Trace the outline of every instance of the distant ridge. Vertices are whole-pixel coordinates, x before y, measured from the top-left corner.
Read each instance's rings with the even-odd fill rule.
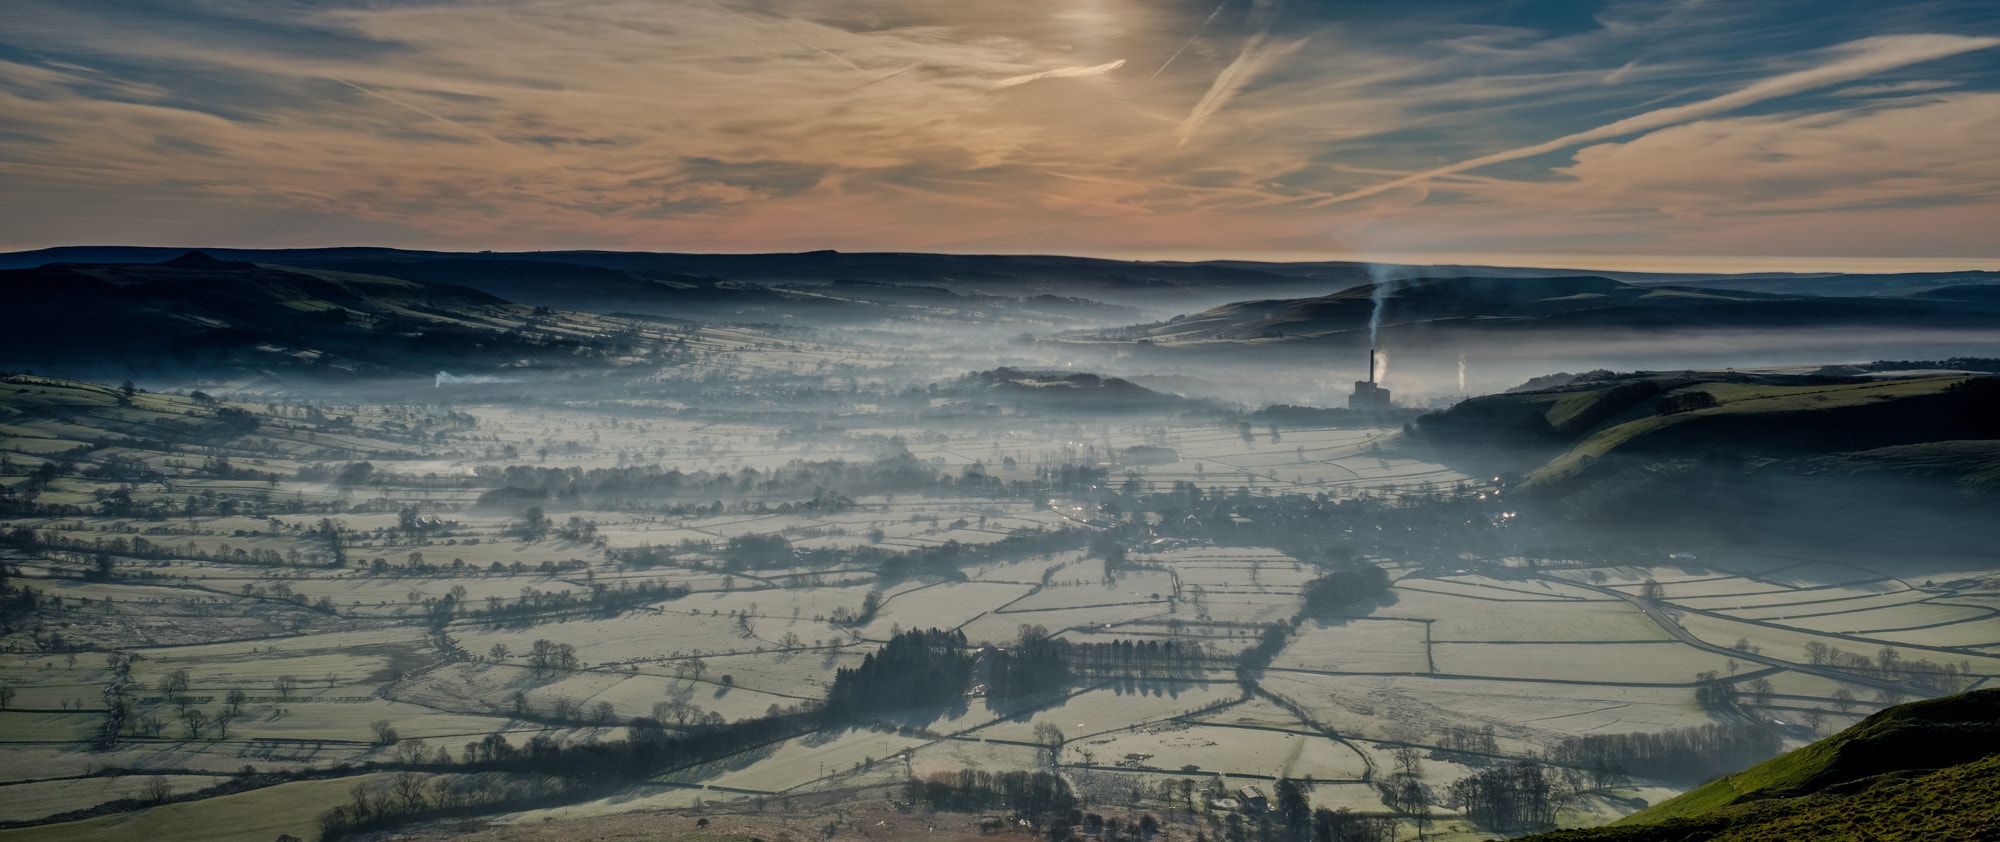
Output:
[[[761,284],[824,280],[931,281],[949,277],[972,285],[984,277],[983,292],[1015,295],[1018,284],[1037,280],[1073,284],[1075,288],[1054,294],[1083,296],[1120,303],[1133,303],[1087,292],[1089,286],[1156,295],[1195,288],[1230,289],[1239,294],[1212,299],[1210,303],[1290,294],[1317,286],[1321,293],[1392,278],[1449,277],[1530,278],[1593,275],[1645,286],[1699,283],[1703,287],[1786,295],[1895,296],[1957,284],[2000,284],[2000,272],[1982,271],[1893,273],[1781,272],[1727,273],[1644,272],[1454,265],[1378,264],[1350,261],[1137,261],[1053,255],[981,255],[820,251],[758,254],[708,254],[595,250],[447,252],[363,246],[292,249],[238,249],[203,247],[199,250],[224,260],[333,268],[332,263],[363,260],[424,261],[525,261],[643,272],[663,272]],[[123,246],[67,246],[0,254],[0,269],[31,268],[52,263],[160,263],[186,252],[186,248]]]

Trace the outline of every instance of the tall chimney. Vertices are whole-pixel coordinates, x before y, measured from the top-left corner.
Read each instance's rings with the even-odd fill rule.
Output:
[[[1376,378],[1376,349],[1370,348],[1370,364],[1368,382],[1374,385]]]

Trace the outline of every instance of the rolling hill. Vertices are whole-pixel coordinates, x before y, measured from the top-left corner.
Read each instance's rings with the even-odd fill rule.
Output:
[[[1121,335],[1167,346],[1257,341],[1354,343],[1378,325],[1380,333],[1412,344],[1426,335],[1449,333],[1517,333],[1543,331],[1885,327],[1993,329],[2000,326],[2000,299],[1978,286],[1956,286],[1898,297],[1827,297],[1681,286],[1646,286],[1595,276],[1556,277],[1454,277],[1373,283],[1314,298],[1246,301],[1228,304]]]
[[[1409,437],[1483,473],[1515,476],[1521,493],[1574,519],[1656,534],[1722,532],[1736,538],[1793,531],[1822,540],[1865,538],[1890,514],[1907,520],[1903,534],[1932,520],[1962,517],[1965,507],[1994,509],[2000,498],[1992,493],[2000,479],[2000,378],[1955,374],[1894,378],[1832,377],[1718,372],[1603,375],[1560,388],[1480,397],[1417,420]]]
[[[1093,313],[1109,323],[1134,318],[1117,307],[1141,308],[1164,317],[1163,308],[1200,308],[1234,300],[1337,289],[1368,281],[1367,264],[1318,265],[1296,272],[1201,263],[1142,262],[1056,256],[812,252],[789,254],[689,254],[589,251],[448,253],[375,248],[204,250],[219,258],[336,270],[463,285],[519,301],[580,309],[605,309],[611,299],[627,301],[615,309],[688,317],[730,315],[740,321],[816,317],[857,318],[908,315],[872,296],[827,295],[825,285],[857,281],[882,286],[940,289],[981,313],[1019,309],[1034,313],[1056,305],[1074,315],[1076,298],[1112,306]],[[183,250],[133,247],[67,247],[0,255],[0,268],[28,268],[52,263],[141,263],[168,260]]]
[[[308,377],[390,372],[425,374],[444,365],[475,371],[537,360],[585,362],[608,353],[601,333],[609,328],[589,318],[516,304],[470,288],[372,275],[220,260],[198,251],[165,262],[137,264],[53,264],[32,269],[0,270],[0,292],[8,301],[9,330],[0,335],[0,357],[14,367],[55,366],[74,371],[98,367],[106,372],[188,370],[208,368],[283,370]]]
[[[2000,826],[2000,690],[1988,689],[1890,707],[1835,735],[1733,775],[1726,776],[1627,817],[1607,827],[1558,831],[1526,838],[1535,842],[1756,842],[1809,839],[1830,842],[1886,842],[1890,840],[1990,839]]]

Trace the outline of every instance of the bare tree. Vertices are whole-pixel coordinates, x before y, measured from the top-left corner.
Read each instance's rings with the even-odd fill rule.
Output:
[[[1393,751],[1392,755],[1397,764],[1399,773],[1412,779],[1422,777],[1421,753],[1414,746],[1400,746]]]
[[[190,686],[191,680],[188,670],[184,669],[176,669],[161,677],[156,683],[156,687],[168,703],[180,703],[184,698]]]
[[[293,675],[287,674],[278,677],[273,685],[281,701],[289,701],[299,685],[297,677]]]
[[[1036,724],[1031,731],[1033,741],[1043,746],[1042,751],[1048,764],[1055,765],[1059,762],[1066,737],[1061,728],[1052,722],[1044,721]]]
[[[1831,697],[1836,708],[1843,714],[1848,713],[1856,703],[1856,696],[1849,690],[1843,687],[1835,690]]]
[[[1810,728],[1813,735],[1817,737],[1819,734],[1825,719],[1824,713],[1817,709],[1812,709],[1804,713],[1802,717],[1805,724]]]

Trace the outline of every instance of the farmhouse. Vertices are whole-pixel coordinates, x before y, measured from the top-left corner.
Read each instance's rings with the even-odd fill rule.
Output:
[[[1245,809],[1259,811],[1268,810],[1268,800],[1260,788],[1253,785],[1246,785],[1238,791]]]

